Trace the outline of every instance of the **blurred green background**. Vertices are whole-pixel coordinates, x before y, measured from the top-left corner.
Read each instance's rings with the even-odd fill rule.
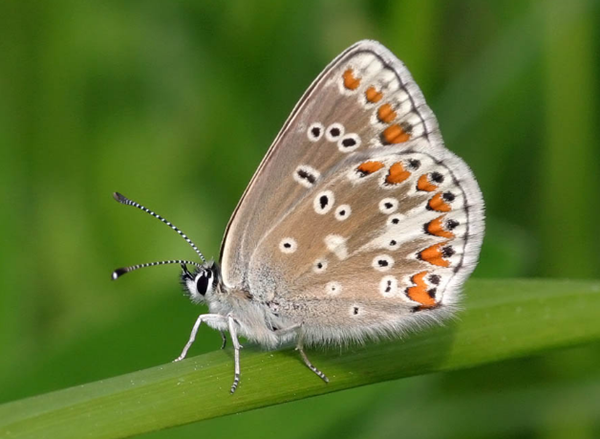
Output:
[[[252,174],[298,98],[327,63],[350,44],[367,37],[381,41],[406,63],[438,117],[447,146],[469,162],[481,185],[487,205],[487,233],[476,277],[512,277],[599,278],[600,234],[596,233],[600,211],[599,87],[600,69],[600,2],[591,0],[507,1],[247,1],[175,1],[3,0],[0,4],[0,312],[0,403],[166,363],[179,354],[200,308],[190,305],[177,286],[179,267],[152,268],[112,283],[108,275],[117,266],[162,259],[195,257],[193,251],[163,225],[136,210],[118,205],[110,196],[115,189],[166,216],[185,231],[208,256],[218,257],[221,237],[229,217]],[[150,438],[233,437],[303,437],[600,438],[600,346],[594,345],[463,371],[414,378],[371,386],[146,435]],[[219,335],[204,327],[191,355],[214,350],[221,344]]]

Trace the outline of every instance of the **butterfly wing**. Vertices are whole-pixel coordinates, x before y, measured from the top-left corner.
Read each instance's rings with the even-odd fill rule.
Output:
[[[373,41],[362,41],[352,46],[335,59],[314,82],[297,105],[258,169],[228,225],[221,252],[223,282],[228,287],[250,292],[258,301],[275,304],[282,319],[318,329],[306,332],[310,341],[341,339],[398,330],[420,310],[433,310],[455,302],[462,284],[476,264],[483,234],[483,203],[477,183],[467,165],[443,146],[436,120],[405,66],[383,46]]]

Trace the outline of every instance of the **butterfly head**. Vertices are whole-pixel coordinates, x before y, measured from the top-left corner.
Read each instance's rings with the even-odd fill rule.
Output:
[[[136,202],[131,200],[119,193],[115,192],[113,196],[119,203],[135,207],[151,215],[167,225],[181,236],[195,251],[202,263],[182,259],[160,261],[141,264],[120,268],[114,271],[111,276],[114,281],[126,273],[140,269],[152,266],[172,264],[179,264],[182,269],[180,280],[185,292],[194,303],[202,303],[209,302],[214,298],[213,294],[217,289],[220,281],[219,268],[217,264],[213,261],[207,261],[195,245],[181,230],[164,218]],[[188,266],[193,267],[189,272]]]
[[[197,303],[203,303],[209,301],[212,295],[217,289],[219,279],[218,266],[213,262],[203,264],[202,266],[195,266],[191,273],[188,269],[186,264],[181,264],[182,270],[180,278],[184,291],[189,297],[192,302]]]

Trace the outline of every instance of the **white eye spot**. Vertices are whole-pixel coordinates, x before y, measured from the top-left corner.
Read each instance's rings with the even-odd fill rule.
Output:
[[[324,241],[326,246],[328,250],[332,252],[341,260],[347,258],[348,254],[346,243],[346,239],[339,235],[327,235]]]
[[[339,295],[342,291],[342,286],[339,282],[333,281],[328,283],[327,283],[325,287],[325,290],[327,294],[332,296]]]
[[[294,179],[299,183],[307,188],[311,188],[315,183],[319,179],[320,175],[319,171],[309,166],[305,165],[300,165],[302,166],[297,167],[293,175]]]
[[[390,214],[395,212],[398,208],[399,203],[397,199],[393,198],[385,198],[380,201],[379,205],[379,209],[382,213],[386,214]]]
[[[328,261],[325,259],[318,259],[313,265],[313,272],[317,273],[317,274],[325,272],[328,266]]]
[[[386,248],[390,250],[396,250],[398,249],[400,245],[398,241],[396,239],[390,238],[389,241],[386,242],[385,247]]]
[[[339,221],[343,221],[347,219],[350,215],[352,211],[350,206],[346,204],[342,205],[341,205],[336,209],[335,214],[335,218]]]
[[[382,278],[379,285],[379,289],[381,294],[385,297],[393,297],[396,293],[398,289],[398,283],[397,278],[391,275],[387,275]]]
[[[318,194],[315,198],[313,204],[315,212],[322,215],[328,213],[332,209],[335,202],[335,198],[332,191],[326,190],[328,191],[323,191]]]
[[[346,135],[339,140],[337,146],[340,151],[346,153],[351,152],[359,148],[361,144],[361,140],[359,136],[355,133],[351,133]]]
[[[404,219],[405,218],[404,215],[398,214],[393,214],[395,215],[391,215],[388,217],[387,224],[389,226],[395,226],[400,224]]]
[[[344,126],[338,123],[334,123],[327,128],[326,133],[325,135],[327,140],[331,142],[335,142],[342,136],[343,136],[345,131]]]
[[[394,263],[394,259],[388,255],[386,255],[382,254],[375,257],[372,262],[372,266],[377,270],[383,272],[388,271],[393,267]]]
[[[294,253],[297,249],[297,244],[296,240],[290,237],[286,237],[281,240],[279,246],[280,251],[287,254]]]
[[[312,142],[315,142],[319,140],[323,135],[325,129],[323,125],[317,122],[310,125],[307,131],[307,135],[308,139]]]

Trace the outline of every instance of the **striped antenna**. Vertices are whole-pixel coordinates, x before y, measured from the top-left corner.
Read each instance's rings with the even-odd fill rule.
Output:
[[[112,280],[116,280],[123,275],[132,271],[147,267],[154,266],[170,264],[180,264],[185,270],[185,264],[193,265],[198,268],[202,268],[202,266],[196,262],[184,260],[169,260],[165,261],[160,261],[141,264],[116,269],[112,274],[111,277]]]
[[[201,259],[203,263],[207,263],[206,262],[205,258],[193,242],[179,229],[169,221],[138,203],[131,200],[121,194],[115,191],[113,194],[114,199],[120,203],[126,205],[133,206],[151,215],[166,224],[179,234],[195,251]],[[167,263],[171,263],[171,261],[167,261]]]

